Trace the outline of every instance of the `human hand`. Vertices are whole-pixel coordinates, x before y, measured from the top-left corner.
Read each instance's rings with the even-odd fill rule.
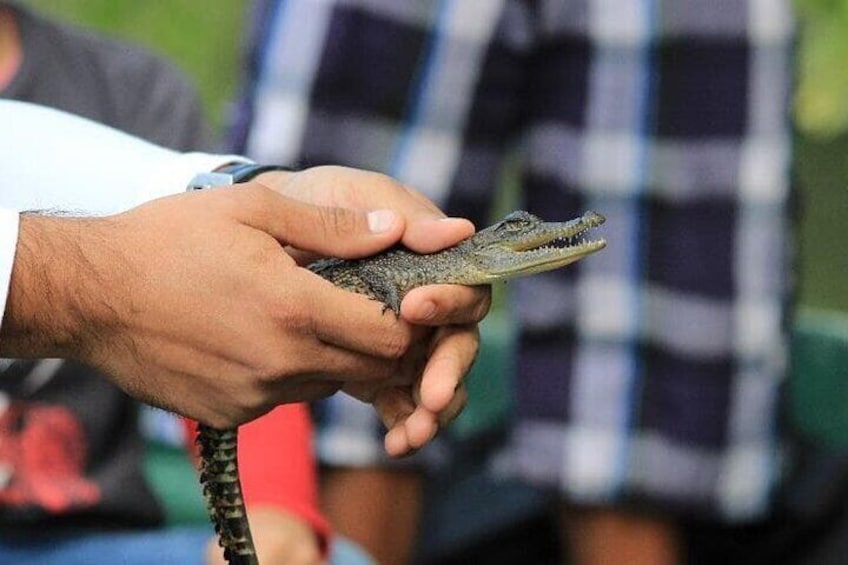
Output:
[[[296,516],[276,508],[268,507],[250,507],[248,511],[248,517],[259,563],[282,563],[294,565],[318,565],[326,563],[322,556],[317,536],[309,524]],[[213,537],[207,544],[205,561],[206,565],[225,565],[222,548],[218,545],[218,537]]]
[[[283,197],[254,182],[233,188],[185,194],[154,201],[119,215],[99,219],[22,215],[19,242],[0,341],[0,355],[11,357],[68,357],[99,367],[129,394],[216,427],[230,427],[254,418],[278,403],[315,399],[333,393],[347,380],[387,379],[398,372],[414,335],[411,325],[383,314],[367,298],[341,290],[297,265],[280,244],[323,255],[358,256],[373,254],[398,241],[404,232],[404,218],[390,215],[383,231],[371,232],[366,213],[315,206]]]
[[[479,305],[489,306],[488,286],[483,288],[448,285],[433,285],[414,289],[405,297],[401,307],[401,316],[411,323],[436,327],[429,340],[423,341],[423,348],[413,348],[407,355],[413,368],[397,374],[390,381],[352,382],[343,385],[343,391],[363,401],[372,403],[388,431],[384,439],[385,450],[390,456],[400,457],[419,449],[435,437],[439,429],[449,424],[460,414],[467,400],[467,393],[464,381],[476,357],[479,347],[479,331],[476,322],[486,314]],[[458,303],[454,309],[433,307],[431,302],[440,295],[457,297]],[[453,319],[463,323],[451,323]]]
[[[407,356],[407,370],[389,381],[349,383],[342,390],[362,400],[372,403],[389,431],[385,439],[385,449],[391,456],[401,456],[426,444],[440,428],[454,419],[464,406],[467,395],[462,379],[470,369],[479,347],[479,332],[476,324],[487,314],[490,304],[489,286],[467,287],[455,285],[432,285],[412,290],[402,302],[401,317],[409,323],[437,328],[434,333],[416,334],[421,338],[429,336],[424,342],[424,349],[415,349]],[[260,175],[257,180],[285,195],[315,204],[367,211],[379,208],[392,209],[404,217],[406,228],[401,241],[405,246],[420,253],[430,253],[455,244],[471,235],[474,229],[468,220],[454,218],[448,219],[434,204],[419,193],[382,174],[328,165],[299,172],[273,172]],[[313,254],[298,255],[298,250],[291,250],[303,265],[317,258]],[[415,367],[416,363],[424,364],[423,369]]]
[[[383,209],[393,210],[404,219],[405,229],[400,242],[417,253],[430,253],[453,245],[474,234],[474,226],[469,220],[460,218],[449,218],[431,201],[418,192],[384,174],[339,166],[320,166],[296,172],[276,171],[263,173],[255,179],[282,195],[320,206],[335,207],[364,211]],[[315,259],[315,255],[306,255],[300,260],[305,264]]]

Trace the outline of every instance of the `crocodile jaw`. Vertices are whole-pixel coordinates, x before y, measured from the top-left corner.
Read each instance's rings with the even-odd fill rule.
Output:
[[[524,251],[511,251],[508,257],[502,253],[488,254],[479,254],[475,256],[474,267],[482,279],[481,283],[487,283],[556,269],[565,266],[602,249],[606,246],[606,241],[602,239],[591,241],[585,241],[575,245],[563,248],[557,247],[545,247]]]
[[[589,240],[582,239],[586,232],[604,223],[605,218],[594,212],[588,212],[581,217],[567,222],[540,222],[523,233],[512,233],[494,241],[466,247],[467,257],[471,267],[469,275],[482,284],[552,270],[565,266],[602,249],[607,245],[605,239]]]

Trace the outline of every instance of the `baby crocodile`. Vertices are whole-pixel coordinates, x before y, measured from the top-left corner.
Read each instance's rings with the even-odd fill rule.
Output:
[[[560,268],[605,247],[605,240],[583,240],[586,231],[603,223],[604,217],[589,211],[581,217],[567,222],[545,222],[525,211],[516,211],[453,247],[431,254],[417,254],[399,246],[372,257],[356,260],[327,259],[318,261],[308,266],[310,270],[342,288],[363,294],[381,302],[399,316],[401,299],[413,288],[429,284],[449,284],[480,285]],[[209,513],[224,551],[225,558],[230,565],[258,565],[244,506],[237,465],[237,428],[220,430],[201,424],[197,440],[200,446],[201,468],[200,478]]]

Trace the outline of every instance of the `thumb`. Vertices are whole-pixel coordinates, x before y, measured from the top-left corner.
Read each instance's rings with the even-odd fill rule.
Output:
[[[398,242],[402,237],[405,226],[401,215],[387,209],[367,211],[335,207],[318,206],[284,196],[258,183],[249,183],[238,189],[239,209],[238,219],[245,224],[265,232],[284,244],[325,256],[344,258],[354,258],[372,255]]]

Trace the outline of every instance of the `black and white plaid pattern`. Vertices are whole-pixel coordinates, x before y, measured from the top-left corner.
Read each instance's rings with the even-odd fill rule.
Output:
[[[776,413],[785,367],[785,322],[791,279],[789,91],[791,82],[792,14],[786,0],[536,0],[279,0],[258,3],[248,84],[234,134],[239,150],[262,162],[308,165],[339,163],[386,172],[420,189],[458,215],[485,224],[507,155],[519,151],[523,207],[548,219],[563,219],[593,208],[606,216],[607,250],[571,268],[519,281],[513,307],[520,326],[518,416],[510,467],[527,478],[558,487],[568,500],[589,503],[639,503],[707,517],[742,521],[763,514],[779,472],[780,444]],[[368,432],[361,436],[343,425],[319,440],[336,461],[368,463],[379,457],[381,443],[367,438],[377,426],[357,408],[345,404],[336,413],[355,413]]]

